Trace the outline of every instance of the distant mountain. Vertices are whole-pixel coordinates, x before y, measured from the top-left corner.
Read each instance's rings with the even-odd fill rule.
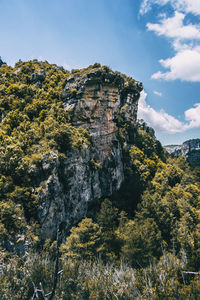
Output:
[[[181,145],[169,145],[165,146],[165,148],[172,156],[176,156],[176,157],[181,155],[185,157],[192,166],[195,166],[200,165],[200,140],[198,137],[197,139],[193,139],[186,141]]]

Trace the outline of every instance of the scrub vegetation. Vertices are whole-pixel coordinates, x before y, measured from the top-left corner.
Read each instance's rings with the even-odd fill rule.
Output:
[[[58,66],[36,60],[25,62],[20,61],[13,67],[8,66],[0,60],[0,233],[0,300],[14,299],[128,299],[200,299],[200,194],[199,167],[191,167],[184,157],[171,158],[155,138],[151,129],[140,123],[136,124],[134,142],[128,147],[125,140],[126,133],[130,126],[121,121],[119,115],[116,121],[120,125],[119,136],[123,145],[124,158],[130,158],[130,163],[126,164],[125,181],[120,190],[109,198],[99,200],[95,208],[88,211],[88,216],[72,227],[65,240],[60,240],[59,236],[54,240],[41,240],[37,210],[39,204],[37,194],[32,190],[30,168],[37,168],[43,156],[50,156],[52,151],[57,151],[60,161],[66,159],[68,151],[90,147],[91,140],[88,130],[73,126],[71,122],[71,110],[65,111],[62,99],[63,85],[71,73]],[[72,74],[77,73],[81,75],[93,68],[103,68],[98,63],[83,70],[72,70]],[[29,240],[24,250],[16,246],[24,239]],[[93,168],[99,168],[98,164],[93,160]]]

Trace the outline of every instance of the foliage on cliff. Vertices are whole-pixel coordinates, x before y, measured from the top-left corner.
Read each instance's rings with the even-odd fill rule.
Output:
[[[5,64],[0,56],[0,68],[1,66],[1,65]]]
[[[65,152],[73,147],[80,149],[89,145],[89,135],[87,131],[82,128],[76,128],[70,124],[70,111],[65,112],[61,97],[63,84],[70,73],[62,68],[55,65],[51,65],[47,62],[39,62],[36,60],[27,62],[17,62],[14,68],[10,67],[5,64],[0,67],[0,118],[1,122],[0,131],[0,191],[1,205],[0,214],[1,238],[13,235],[14,232],[27,229],[27,222],[37,223],[37,218],[36,209],[38,204],[37,191],[32,192],[30,169],[39,167],[42,156],[50,156],[51,151],[58,151],[61,160]]]
[[[57,152],[61,164],[72,148],[80,150],[90,147],[91,139],[88,130],[71,125],[71,110],[65,111],[62,99],[63,85],[71,73],[58,66],[36,60],[27,62],[19,62],[12,68],[3,63],[0,68],[0,238],[1,242],[0,289],[0,299],[9,299],[29,299],[38,293],[38,299],[44,299],[43,294],[48,294],[53,288],[58,299],[161,299],[167,297],[171,299],[199,298],[200,242],[200,188],[199,175],[193,171],[183,157],[170,158],[155,137],[152,130],[144,124],[134,125],[124,119],[122,111],[116,118],[119,130],[118,134],[123,153],[125,173],[125,180],[120,190],[108,199],[100,199],[88,212],[88,216],[73,227],[58,251],[55,241],[50,240],[42,241],[39,235],[40,225],[38,221],[37,209],[39,205],[38,198],[41,186],[34,189],[31,184],[33,170],[39,168],[43,157],[50,161],[52,152]],[[82,75],[94,68],[103,68],[109,72],[109,68],[95,64],[83,70],[73,70],[72,73]],[[25,252],[18,246],[27,236],[29,243]],[[59,272],[55,273],[54,262],[59,259]],[[125,77],[128,86],[136,84],[134,80]],[[98,168],[98,164],[93,160],[93,167]]]

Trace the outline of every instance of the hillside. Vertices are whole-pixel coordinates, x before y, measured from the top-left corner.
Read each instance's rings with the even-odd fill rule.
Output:
[[[150,299],[162,299],[166,296],[170,299],[198,297],[200,293],[199,285],[200,223],[200,185],[198,176],[183,157],[171,157],[156,138],[153,129],[137,120],[138,101],[143,87],[141,83],[109,68],[96,63],[84,69],[68,71],[56,65],[35,60],[26,62],[19,61],[13,68],[3,63],[0,67],[0,211],[0,251],[1,255],[0,276],[0,299]]]
[[[185,157],[190,164],[190,165],[194,167],[196,166],[200,166],[200,139],[192,139],[187,141],[186,141],[181,145],[169,145],[165,146],[165,148],[172,156],[176,156],[177,157],[181,155]]]

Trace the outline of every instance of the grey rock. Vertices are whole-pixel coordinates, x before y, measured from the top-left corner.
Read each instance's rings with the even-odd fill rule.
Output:
[[[165,146],[166,150],[173,156],[179,156],[181,155],[185,157],[189,162],[192,166],[199,166],[200,164],[200,139],[192,139],[187,141],[186,141],[181,145],[171,145]]]
[[[44,70],[42,69],[38,70],[36,71],[38,72],[33,73],[30,78],[30,83],[31,83],[37,86],[37,87],[41,87],[42,83],[45,79],[46,74]]]
[[[71,109],[73,113],[72,118],[73,125],[77,127],[81,126],[89,131],[91,138],[91,145],[81,150],[73,149],[66,153],[66,157],[61,159],[58,152],[52,152],[42,157],[40,166],[36,168],[32,165],[30,172],[33,184],[33,188],[39,199],[38,217],[41,225],[42,237],[55,237],[56,233],[56,229],[61,223],[65,231],[82,218],[86,216],[89,203],[111,195],[119,189],[124,179],[124,169],[123,146],[119,138],[119,126],[116,120],[119,115],[121,120],[130,124],[134,127],[137,122],[137,114],[138,102],[142,85],[138,81],[129,85],[120,74],[110,71],[110,72],[97,68],[85,74],[71,76],[65,83],[63,91],[63,99],[65,110]]]

